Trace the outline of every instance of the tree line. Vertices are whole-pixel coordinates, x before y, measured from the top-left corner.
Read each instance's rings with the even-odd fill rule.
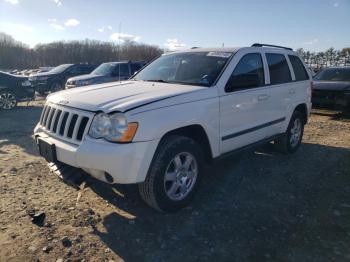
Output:
[[[302,48],[297,49],[296,51],[304,60],[307,65],[312,67],[313,68],[318,70],[322,68],[334,66],[350,66],[350,47],[346,48],[344,48],[341,50],[337,50],[331,47],[332,48],[330,48],[323,52],[314,52],[306,51]]]
[[[0,33],[0,68],[5,69],[22,69],[35,68],[43,66],[55,66],[66,63],[86,63],[98,65],[103,62],[107,62],[125,60],[143,60],[148,62],[161,55],[164,51],[160,48],[156,46],[141,43],[129,42],[127,41],[120,45],[115,44],[111,42],[105,42],[93,40],[73,41],[61,41],[44,44],[39,44],[32,48],[16,40],[12,37],[4,33]]]
[[[110,42],[105,42],[93,40],[73,41],[61,41],[45,44],[39,44],[32,48],[16,40],[11,36],[0,32],[0,69],[24,69],[35,68],[43,66],[56,66],[65,63],[86,63],[98,65],[103,62],[126,60],[143,60],[148,62],[162,54],[165,51],[157,46],[140,43],[130,42],[125,42],[120,45]],[[350,47],[339,50],[330,48],[323,52],[312,52],[300,48],[295,51],[304,59],[306,64],[316,69],[332,66],[345,66],[350,65]]]

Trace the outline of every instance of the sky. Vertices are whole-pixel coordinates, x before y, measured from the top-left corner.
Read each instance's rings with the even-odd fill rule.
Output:
[[[302,48],[313,51],[322,51],[330,47],[338,49],[350,46],[350,0],[214,0],[179,0],[175,1],[157,0],[30,0],[0,0],[0,31],[11,35],[16,39],[33,47],[38,43],[45,43],[61,40],[72,40],[93,39],[105,41],[113,41],[118,43],[128,40],[157,45],[162,48],[174,50],[193,47],[248,46],[257,42],[288,46],[294,48]]]

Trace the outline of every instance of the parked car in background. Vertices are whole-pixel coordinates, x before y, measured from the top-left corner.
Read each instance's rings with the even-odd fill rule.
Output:
[[[28,79],[28,77],[21,76],[17,76],[2,72],[0,72],[0,109],[4,109],[6,110],[13,109],[17,104],[17,102],[35,98],[34,97],[34,90],[31,86],[31,84]]]
[[[312,100],[313,104],[318,105],[330,105],[350,108],[350,67],[334,67],[332,68],[327,68],[320,71],[314,78],[314,83]]]
[[[255,44],[250,47],[209,49],[199,48],[165,54],[145,67],[127,82],[106,84],[103,89],[98,85],[67,90],[49,95],[34,134],[41,155],[49,162],[58,162],[80,168],[95,177],[107,183],[138,184],[140,193],[145,202],[156,209],[166,211],[174,211],[186,205],[194,194],[199,181],[203,174],[204,162],[209,163],[219,157],[250,147],[273,141],[279,150],[287,154],[296,152],[301,143],[304,127],[307,122],[311,108],[311,77],[298,55],[289,48]]]
[[[38,68],[38,72],[37,73],[47,72],[53,69],[55,67],[51,67],[45,66],[47,67],[40,67]]]
[[[309,71],[312,77],[314,77],[316,74],[314,70],[311,66],[308,66],[307,68]]]
[[[99,66],[93,71],[89,74],[70,78],[67,81],[65,89],[95,84],[105,83],[109,82],[126,80],[130,78],[133,74],[141,69],[146,63],[143,61],[127,61],[123,62],[112,62],[104,63]]]
[[[36,74],[29,77],[29,80],[34,88],[36,92],[42,95],[45,95],[51,92],[62,90],[68,78],[79,75],[88,74],[93,71],[96,67],[95,65],[79,64],[63,64],[58,66],[47,72],[41,73]]]

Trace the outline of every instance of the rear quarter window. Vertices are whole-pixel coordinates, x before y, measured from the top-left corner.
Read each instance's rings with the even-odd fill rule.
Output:
[[[305,68],[303,64],[299,58],[299,57],[292,55],[290,55],[288,56],[294,71],[295,76],[295,80],[298,81],[302,81],[310,79]]]
[[[292,81],[291,75],[287,61],[284,55],[282,54],[276,54],[268,53],[267,52],[266,57],[268,64],[270,75],[270,84],[273,85],[278,84],[287,83]]]

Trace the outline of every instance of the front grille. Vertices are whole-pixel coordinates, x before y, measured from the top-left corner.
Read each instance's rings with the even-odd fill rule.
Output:
[[[46,133],[52,136],[68,142],[76,144],[80,144],[83,139],[88,131],[88,129],[93,117],[92,113],[80,110],[70,108],[54,104],[49,103],[44,106],[40,119],[40,125]]]

